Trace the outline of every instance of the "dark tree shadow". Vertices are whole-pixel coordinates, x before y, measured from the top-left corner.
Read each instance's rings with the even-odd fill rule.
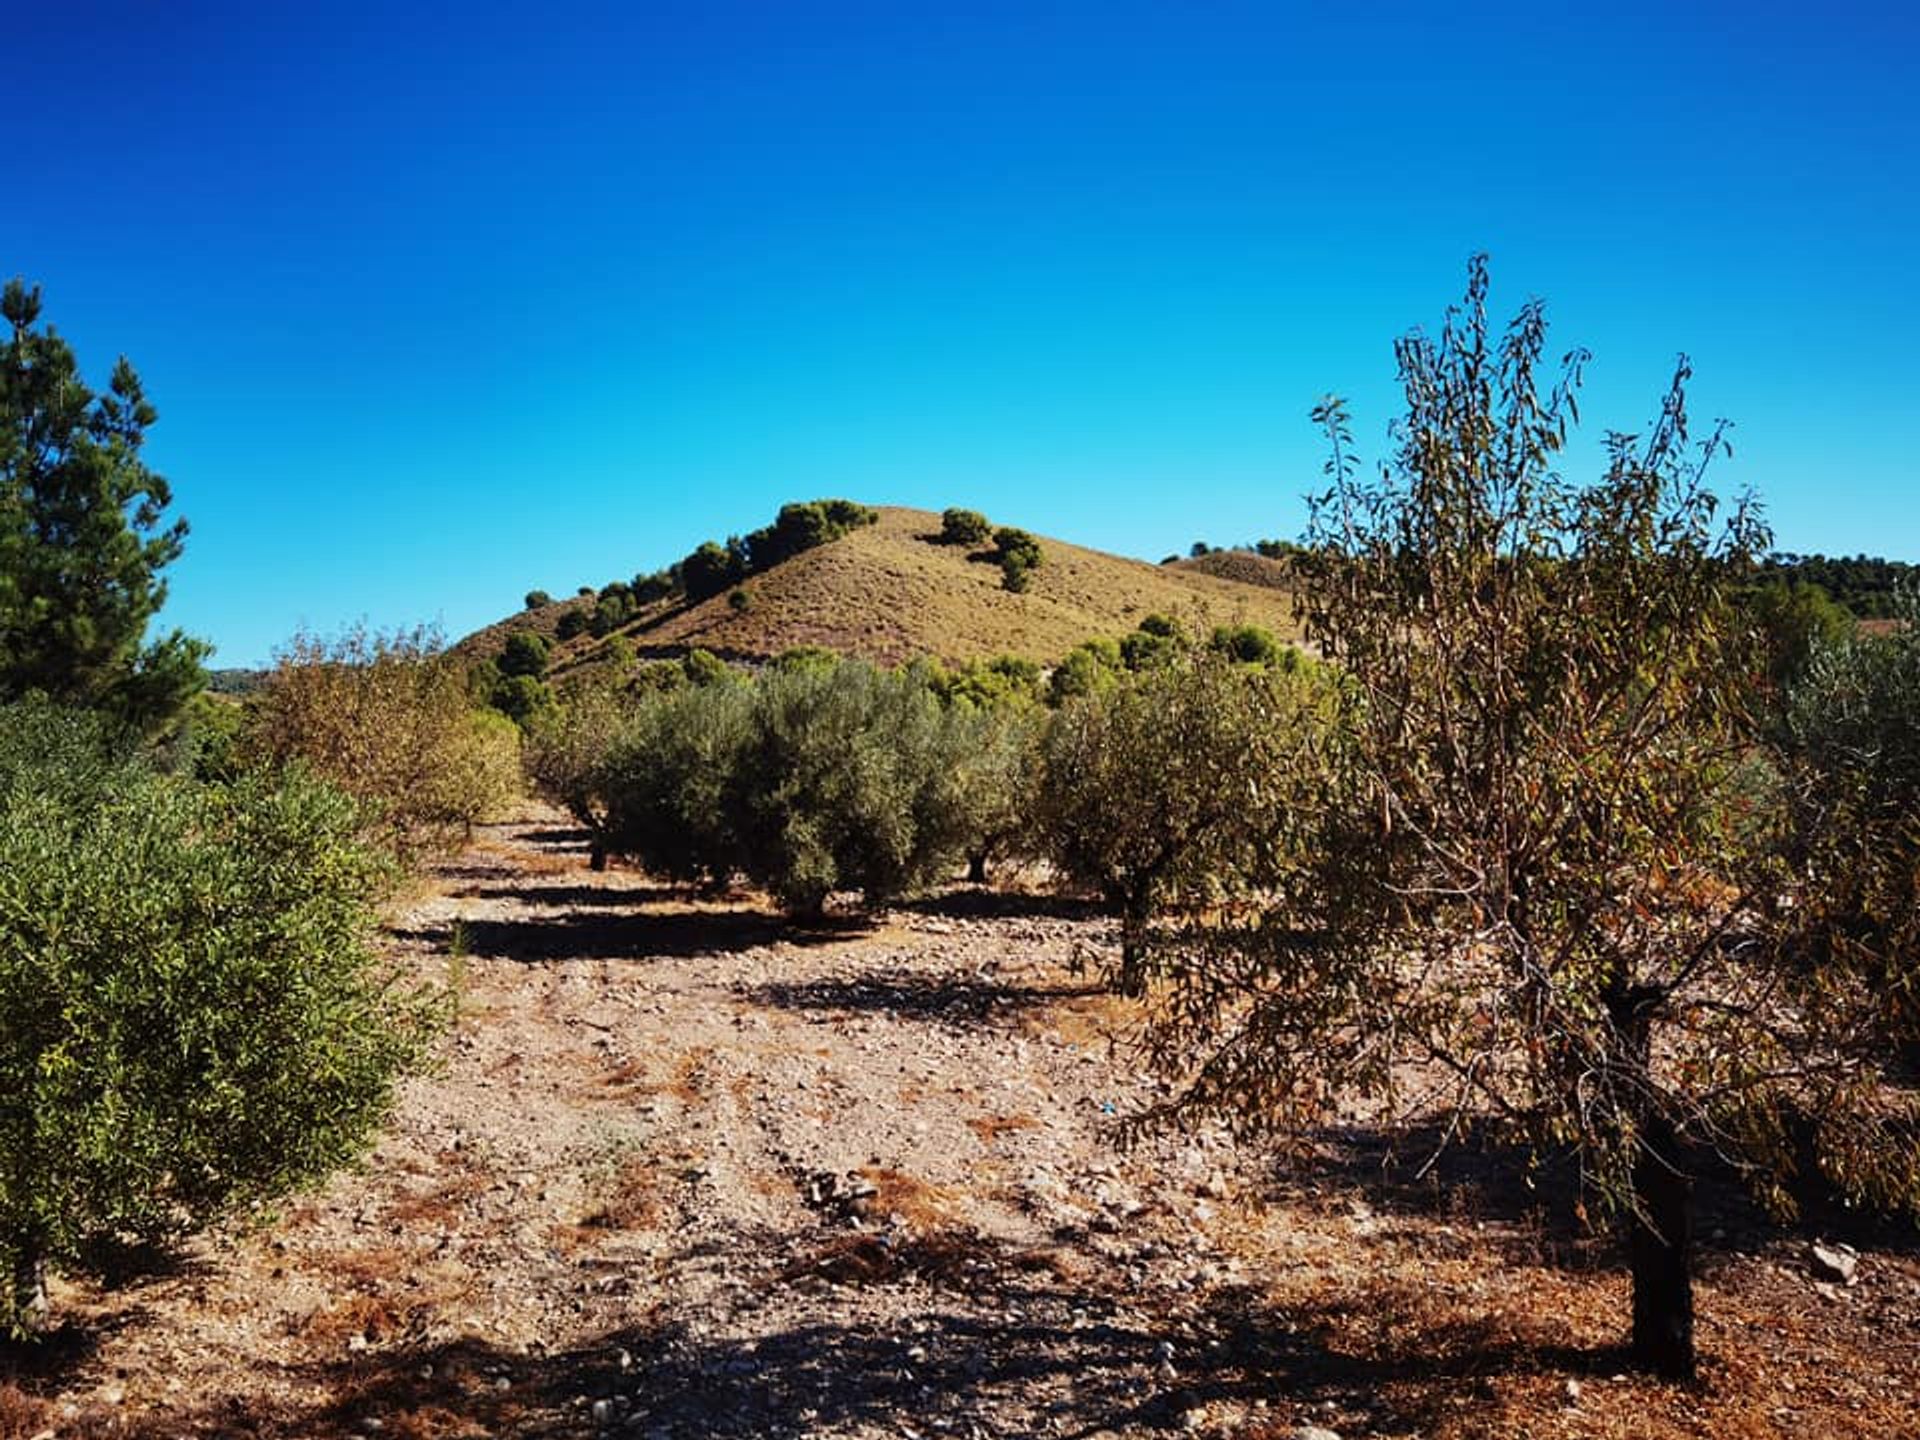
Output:
[[[778,915],[738,911],[636,914],[602,910],[523,920],[466,919],[457,922],[459,943],[464,953],[478,957],[533,962],[609,959],[674,959],[733,954],[774,945],[813,946],[840,943],[870,932],[873,923],[867,919],[832,920],[802,925]],[[456,940],[454,923],[394,931],[399,939],[445,948]]]
[[[775,982],[745,990],[744,995],[754,1003],[790,1010],[827,1011],[844,1014],[884,1014],[957,1027],[976,1027],[1025,1011],[1042,1009],[1062,1001],[1106,993],[1100,985],[1023,985],[974,976],[901,972],[873,972],[860,977],[799,982]]]
[[[1342,1202],[1359,1199],[1380,1213],[1404,1217],[1489,1223],[1494,1228],[1452,1241],[1436,1234],[1428,1243],[1472,1249],[1492,1244],[1511,1262],[1543,1264],[1582,1273],[1625,1263],[1620,1241],[1594,1196],[1583,1189],[1578,1156],[1569,1148],[1535,1157],[1517,1143],[1477,1135],[1451,1136],[1436,1122],[1389,1133],[1355,1126],[1321,1131],[1308,1155],[1290,1155],[1268,1178],[1277,1193],[1314,1188]],[[1689,1168],[1695,1179],[1695,1251],[1698,1276],[1709,1279],[1735,1257],[1749,1257],[1791,1240],[1835,1239],[1903,1254],[1920,1254],[1920,1238],[1911,1227],[1851,1204],[1820,1179],[1809,1155],[1795,1171],[1797,1213],[1788,1221],[1767,1213],[1735,1168],[1705,1146],[1689,1151]]]
[[[950,890],[897,903],[893,909],[941,918],[977,920],[1042,918],[1081,921],[1105,918],[1106,911],[1098,901],[1088,898],[1022,891],[1004,892],[974,887]]]
[[[543,848],[582,849],[589,847],[593,838],[591,832],[583,828],[544,828],[522,832],[520,839]]]
[[[599,886],[561,883],[553,884],[529,883],[521,886],[503,885],[475,885],[458,893],[458,898],[516,900],[530,905],[555,908],[614,909],[663,903],[684,897],[684,893],[662,886]]]

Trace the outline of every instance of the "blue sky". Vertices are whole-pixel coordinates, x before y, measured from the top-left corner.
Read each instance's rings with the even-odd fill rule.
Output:
[[[149,446],[193,529],[165,618],[218,643],[217,664],[258,664],[296,628],[439,621],[452,636],[500,615],[535,585],[559,593],[666,564],[704,537],[753,528],[785,500],[835,493],[882,504],[969,505],[1036,530],[1151,559],[1190,543],[1297,534],[1323,455],[1306,412],[1328,390],[1350,396],[1363,449],[1377,454],[1393,407],[1391,341],[1457,296],[1471,251],[1491,252],[1496,310],[1545,297],[1555,345],[1594,351],[1573,474],[1592,473],[1601,430],[1644,426],[1682,349],[1695,360],[1694,411],[1734,419],[1735,461],[1719,479],[1761,492],[1782,548],[1920,559],[1911,337],[1920,332],[1920,105],[1911,76],[1920,19],[1892,5],[1408,6],[928,4],[333,7],[11,4],[5,14],[12,166],[0,209],[0,270],[43,284],[50,317],[97,379],[126,352],[163,415]]]

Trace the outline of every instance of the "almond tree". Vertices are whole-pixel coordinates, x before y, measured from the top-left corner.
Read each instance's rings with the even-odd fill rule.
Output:
[[[1330,807],[1318,875],[1250,931],[1189,933],[1153,1045],[1157,1059],[1187,1072],[1185,1100],[1255,1127],[1312,1125],[1337,1091],[1367,1093],[1393,1118],[1439,1110],[1449,1138],[1491,1122],[1545,1150],[1572,1150],[1590,1188],[1627,1232],[1633,1282],[1632,1354],[1661,1373],[1687,1375],[1695,1365],[1690,1271],[1693,1175],[1711,1153],[1739,1167],[1763,1198],[1785,1209],[1802,1123],[1830,1180],[1882,1204],[1920,1202],[1912,1097],[1887,1086],[1884,1017],[1861,970],[1818,965],[1789,943],[1795,873],[1781,862],[1779,789],[1760,783],[1747,711],[1757,653],[1728,592],[1768,538],[1750,502],[1722,510],[1705,484],[1709,463],[1726,450],[1723,425],[1692,443],[1681,360],[1655,425],[1644,435],[1609,434],[1601,479],[1578,487],[1555,469],[1574,421],[1584,351],[1543,377],[1544,311],[1530,302],[1501,336],[1488,328],[1484,261],[1474,260],[1465,299],[1436,338],[1416,331],[1396,346],[1408,411],[1392,428],[1393,458],[1370,478],[1354,463],[1345,407],[1332,398],[1315,411],[1331,442],[1330,487],[1314,506],[1309,549],[1296,559],[1306,632],[1352,687],[1351,803]]]

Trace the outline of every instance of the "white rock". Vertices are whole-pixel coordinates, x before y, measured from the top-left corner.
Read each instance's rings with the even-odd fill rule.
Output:
[[[1857,1281],[1858,1253],[1848,1245],[1816,1242],[1810,1246],[1809,1257],[1814,1272],[1820,1279],[1836,1281],[1849,1286]]]

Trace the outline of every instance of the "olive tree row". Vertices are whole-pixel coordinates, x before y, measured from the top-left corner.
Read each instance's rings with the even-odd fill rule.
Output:
[[[818,914],[834,892],[856,892],[868,905],[885,901],[945,879],[965,859],[979,874],[1015,831],[1032,722],[1015,710],[942,703],[926,672],[886,672],[861,662],[803,659],[760,675],[624,697],[604,693],[577,697],[559,722],[537,735],[530,749],[531,771],[543,792],[562,803],[592,832],[597,853],[623,853],[662,877],[717,888],[737,877],[759,884],[796,913]]]

